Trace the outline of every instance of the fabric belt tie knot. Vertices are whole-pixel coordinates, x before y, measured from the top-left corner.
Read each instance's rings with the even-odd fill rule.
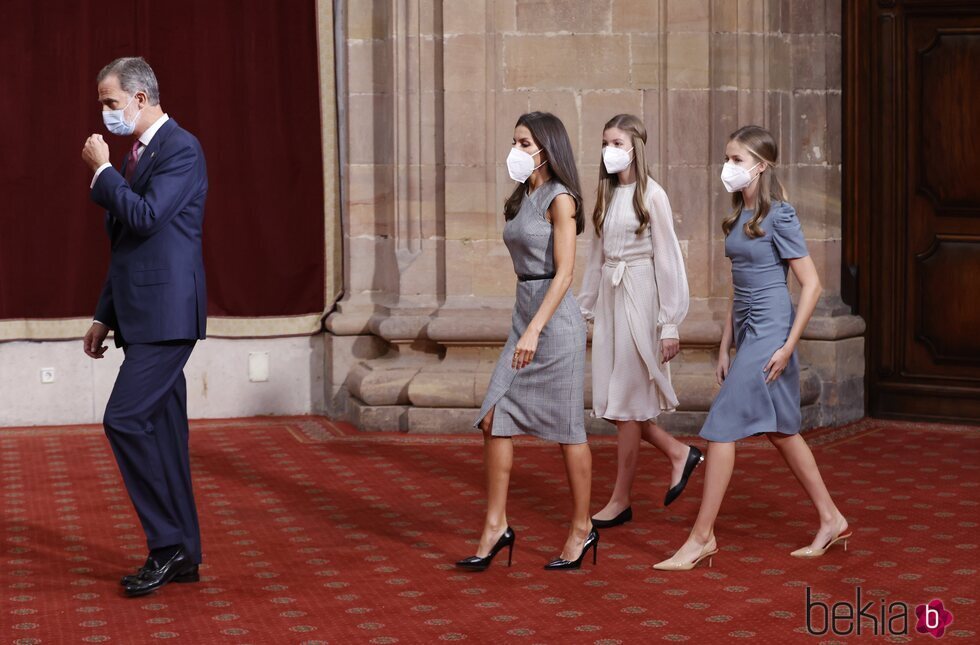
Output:
[[[612,282],[613,286],[618,287],[622,282],[628,266],[633,266],[645,265],[651,263],[651,258],[647,257],[640,258],[615,260],[608,260],[605,265],[614,269],[612,277]]]
[[[642,305],[638,301],[635,286],[627,268],[632,266],[651,265],[652,258],[645,256],[637,258],[614,260],[607,260],[605,266],[613,269],[612,283],[617,289],[621,284],[625,292],[624,295],[627,323],[639,353],[646,367],[650,379],[664,378],[661,372],[667,368],[661,368],[658,348],[656,342],[657,331],[643,324],[644,317],[641,311]]]

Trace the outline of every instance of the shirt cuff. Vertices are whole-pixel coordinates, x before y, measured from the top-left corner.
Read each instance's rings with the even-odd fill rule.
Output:
[[[663,324],[661,330],[660,336],[661,340],[666,339],[674,339],[679,340],[678,328],[677,325],[671,324]]]
[[[96,319],[93,319],[93,324],[95,323],[100,324],[108,328],[109,328],[109,326]]]
[[[106,168],[111,167],[111,163],[107,162],[98,167],[95,172],[94,176],[90,185],[90,189],[93,188],[97,180],[100,175]]]

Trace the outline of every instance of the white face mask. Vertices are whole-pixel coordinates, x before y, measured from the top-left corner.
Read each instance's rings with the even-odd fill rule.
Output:
[[[102,112],[104,123],[109,132],[122,136],[130,136],[134,131],[142,109],[138,110],[136,115],[131,122],[127,122],[124,115],[125,111],[132,103],[135,98],[135,94],[124,108],[115,110],[106,110]]]
[[[724,164],[720,177],[726,189],[729,193],[740,191],[750,185],[759,175],[752,176],[751,171],[761,164],[761,161],[750,168],[746,169],[737,165],[733,161],[729,161]]]
[[[536,169],[543,165],[546,161],[536,166],[534,162],[533,154],[538,154],[541,150],[540,148],[532,154],[526,152],[512,147],[506,161],[510,178],[519,183],[524,183]]]
[[[607,146],[603,148],[602,154],[604,166],[608,174],[616,174],[625,170],[629,167],[632,161],[631,153],[634,149],[633,147],[628,150],[612,146]]]

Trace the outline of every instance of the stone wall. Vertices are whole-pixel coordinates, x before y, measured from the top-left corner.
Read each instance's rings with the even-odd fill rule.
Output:
[[[464,430],[471,424],[508,329],[515,282],[508,254],[501,241],[503,199],[514,188],[504,166],[517,116],[529,110],[550,110],[564,121],[574,145],[589,213],[598,174],[602,123],[618,112],[634,112],[646,122],[652,176],[667,189],[687,264],[692,295],[691,312],[681,328],[682,353],[672,370],[682,409],[661,419],[673,430],[697,430],[714,394],[713,363],[730,292],[730,277],[720,226],[731,205],[718,179],[728,134],[741,125],[756,123],[772,128],[781,146],[780,174],[801,217],[809,246],[827,291],[801,345],[806,425],[839,424],[863,415],[863,323],[840,301],[841,71],[840,1],[834,0],[381,0],[346,3],[346,95],[339,97],[347,141],[344,214],[345,296],[327,322],[326,360],[328,412],[348,418],[364,428],[434,431]],[[591,231],[579,239],[578,277],[586,260]]]

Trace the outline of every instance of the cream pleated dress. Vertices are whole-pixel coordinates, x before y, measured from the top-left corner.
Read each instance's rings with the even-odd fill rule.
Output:
[[[651,222],[642,235],[637,235],[639,224],[633,205],[636,183],[617,186],[610,197],[601,237],[594,237],[578,300],[584,317],[594,319],[592,351],[593,413],[596,417],[612,420],[649,420],[657,418],[662,411],[673,411],[679,403],[671,383],[669,365],[661,362],[660,339],[679,339],[678,327],[688,312],[689,291],[682,253],[674,231],[672,213],[666,193],[654,180],[648,178],[645,199]]]

